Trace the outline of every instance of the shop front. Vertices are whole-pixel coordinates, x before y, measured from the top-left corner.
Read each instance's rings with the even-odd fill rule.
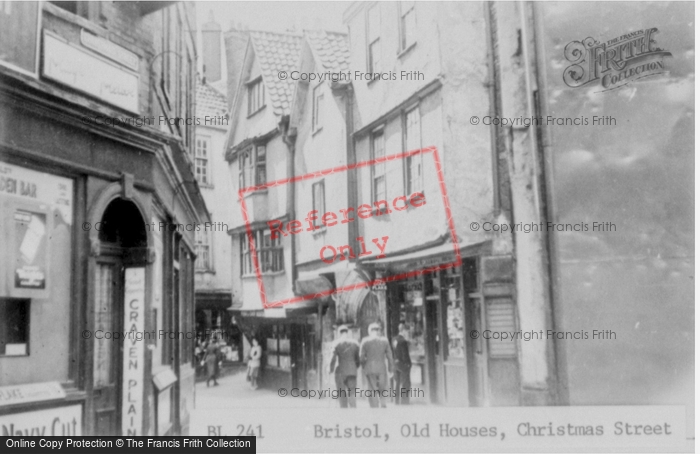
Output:
[[[186,433],[194,400],[193,339],[185,337],[194,331],[194,240],[184,227],[207,219],[203,202],[185,188],[190,185],[170,181],[178,162],[164,167],[164,155],[175,156],[184,151],[162,133],[136,128],[122,131],[118,141],[113,130],[86,127],[60,113],[36,115],[38,107],[0,83],[0,97],[21,97],[21,102],[0,102],[3,133],[0,137],[0,255],[6,259],[0,270],[0,424],[4,433],[16,433],[29,425],[40,433],[71,433],[91,435],[126,435]],[[135,332],[135,336],[115,341],[113,333]],[[43,100],[45,109],[59,109],[51,100]],[[42,397],[37,400],[25,400],[28,395]],[[57,417],[57,425],[43,423]],[[187,166],[178,167],[187,176]]]
[[[289,308],[275,308],[256,311],[234,311],[233,316],[236,323],[240,328],[249,346],[255,338],[262,348],[261,372],[260,385],[269,388],[290,387],[306,388],[317,383],[317,366],[320,358],[317,345],[318,317],[315,305],[307,303],[292,304]],[[247,356],[243,359],[247,361]]]
[[[373,290],[380,300],[386,298],[386,332],[392,341],[399,332],[399,325],[404,324],[408,333],[409,353],[412,361],[411,386],[422,390],[411,402],[459,406],[517,405],[517,351],[515,342],[493,342],[483,336],[489,330],[514,329],[516,324],[514,297],[512,293],[512,273],[508,267],[512,260],[509,256],[490,256],[490,242],[461,247],[461,265],[456,267],[454,248],[450,243],[410,253],[362,263],[362,267],[375,272],[376,278],[386,279],[386,289],[376,286]]]

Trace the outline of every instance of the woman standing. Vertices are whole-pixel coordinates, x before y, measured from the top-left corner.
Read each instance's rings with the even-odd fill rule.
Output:
[[[219,360],[219,350],[216,340],[209,343],[206,349],[206,354],[204,360],[206,364],[207,376],[207,387],[209,387],[209,383],[212,379],[214,382],[214,386],[218,386],[217,378],[219,370],[218,366]]]
[[[258,389],[258,379],[261,362],[262,350],[256,338],[252,338],[252,343],[253,345],[249,353],[248,370],[248,376],[250,380],[251,386],[254,389]]]

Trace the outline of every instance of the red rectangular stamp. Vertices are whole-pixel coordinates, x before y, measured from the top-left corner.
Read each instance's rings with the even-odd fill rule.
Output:
[[[446,269],[461,266],[462,260],[438,151],[435,146],[332,168],[241,189],[238,194],[260,296],[263,307],[267,309],[315,299]],[[298,185],[314,196],[308,211],[302,206],[296,207],[298,219],[266,221],[273,240],[290,238],[300,244],[300,255],[305,262],[321,263],[329,268],[343,261],[389,260],[393,257],[405,255],[431,238],[448,235],[454,250],[454,261],[405,272],[323,291],[269,301],[266,291],[245,195],[289,184]],[[350,207],[343,191],[347,187],[345,180],[350,169],[370,176],[372,189],[358,187],[358,205]],[[399,190],[386,185],[386,175],[399,174],[401,168],[410,173],[414,181],[412,190],[406,189],[407,185]],[[354,231],[359,233],[354,242],[348,242],[349,223],[358,223]],[[337,197],[327,200],[325,194],[329,190]]]

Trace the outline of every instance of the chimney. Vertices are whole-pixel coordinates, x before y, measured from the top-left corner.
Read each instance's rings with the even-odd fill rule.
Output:
[[[226,32],[224,37],[225,45],[227,69],[227,83],[228,103],[231,105],[233,97],[240,81],[243,68],[243,61],[248,43],[249,37],[249,32],[239,25],[235,28],[232,28]]]
[[[209,21],[203,25],[202,32],[202,47],[204,74],[204,79],[209,83],[216,82],[222,78],[221,69],[221,26],[215,21],[213,11],[209,11]]]

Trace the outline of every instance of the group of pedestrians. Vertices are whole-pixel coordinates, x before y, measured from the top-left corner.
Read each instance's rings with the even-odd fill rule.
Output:
[[[365,384],[368,388],[369,401],[371,408],[381,407],[386,409],[386,398],[389,393],[387,388],[389,380],[393,378],[395,388],[396,404],[409,404],[410,373],[412,362],[409,354],[407,326],[403,323],[399,325],[399,333],[394,340],[393,350],[387,338],[380,335],[380,324],[373,323],[368,326],[368,336],[364,338],[360,344],[349,336],[349,330],[347,326],[342,326],[338,329],[339,337],[334,348],[330,366],[331,373],[335,373],[335,378],[341,408],[356,407],[356,400],[357,370],[361,366]]]

